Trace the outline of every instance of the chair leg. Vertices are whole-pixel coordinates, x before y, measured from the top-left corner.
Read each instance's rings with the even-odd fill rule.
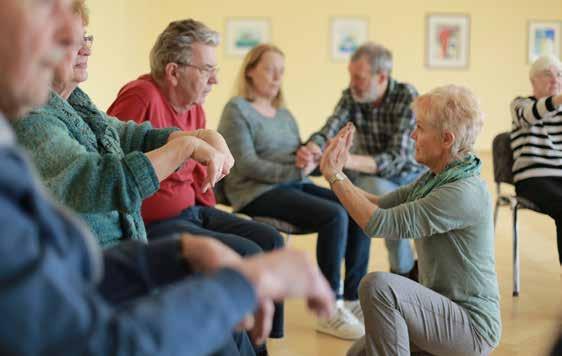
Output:
[[[520,259],[518,239],[518,223],[517,218],[518,208],[517,203],[513,209],[513,296],[518,298],[520,291]]]

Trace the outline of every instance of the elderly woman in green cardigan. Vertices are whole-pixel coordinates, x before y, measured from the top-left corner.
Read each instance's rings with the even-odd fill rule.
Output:
[[[451,85],[438,88],[416,99],[412,106],[418,120],[412,136],[416,143],[416,160],[430,169],[415,182],[385,196],[374,196],[355,187],[342,173],[353,135],[353,127],[345,127],[330,144],[321,161],[321,170],[331,187],[350,214],[369,235],[388,239],[405,238],[414,240],[419,260],[420,284],[391,273],[373,272],[362,279],[359,293],[365,321],[366,336],[355,343],[347,355],[408,355],[412,352],[421,351],[436,355],[487,355],[498,345],[501,332],[499,295],[495,265],[491,199],[485,184],[480,178],[481,162],[471,151],[477,135],[482,125],[482,116],[477,99],[468,89]]]
[[[88,19],[84,11],[79,11],[81,48],[69,48],[65,62],[57,71],[49,101],[43,108],[33,111],[26,117],[13,124],[20,143],[28,150],[45,184],[58,200],[81,214],[104,247],[114,245],[122,239],[132,239],[146,241],[146,231],[140,213],[142,200],[158,191],[160,182],[174,172],[189,158],[206,164],[208,177],[203,189],[208,189],[229,172],[234,160],[222,136],[212,130],[199,130],[192,132],[183,132],[176,129],[153,129],[149,123],[138,125],[132,121],[124,122],[108,116],[96,107],[85,92],[77,86],[88,78],[87,68],[93,37],[85,34],[84,29]]]

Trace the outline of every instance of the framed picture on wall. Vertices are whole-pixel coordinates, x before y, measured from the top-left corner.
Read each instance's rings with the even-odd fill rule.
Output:
[[[353,17],[335,17],[331,19],[330,44],[332,59],[336,61],[343,61],[348,60],[352,53],[362,44],[368,40],[368,22],[367,18]]]
[[[529,21],[528,32],[528,62],[531,63],[535,61],[539,56],[544,55],[552,54],[559,58],[560,58],[561,33],[561,22],[557,21]]]
[[[265,18],[228,18],[226,21],[226,53],[229,55],[242,57],[252,48],[261,43],[267,43],[271,41],[271,28],[270,21]]]
[[[470,17],[465,14],[428,14],[426,18],[426,64],[428,68],[449,69],[457,69],[468,68],[469,63],[470,41]]]

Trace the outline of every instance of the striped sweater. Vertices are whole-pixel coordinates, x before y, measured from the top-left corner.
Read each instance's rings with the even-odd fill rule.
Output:
[[[512,121],[511,142],[514,157],[513,172],[515,182],[534,177],[562,177],[562,106],[554,107],[551,97],[539,99],[532,97],[525,98],[517,97],[511,104]]]

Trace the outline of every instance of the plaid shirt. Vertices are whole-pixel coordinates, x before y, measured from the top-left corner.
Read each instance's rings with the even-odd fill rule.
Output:
[[[377,175],[384,178],[399,176],[421,171],[422,167],[414,159],[414,142],[410,136],[415,127],[415,116],[410,107],[411,103],[418,94],[415,88],[408,84],[400,83],[391,78],[382,103],[379,107],[375,107],[370,103],[363,104],[355,102],[349,89],[345,90],[333,113],[320,131],[313,134],[310,138],[322,148],[328,139],[334,137],[337,133],[350,120],[356,127],[355,141],[351,151],[356,154],[372,156],[377,164]]]

